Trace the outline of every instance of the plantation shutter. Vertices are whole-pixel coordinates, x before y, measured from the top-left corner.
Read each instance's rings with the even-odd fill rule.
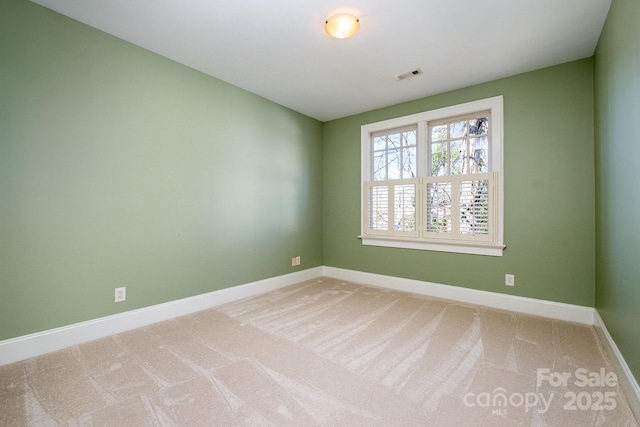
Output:
[[[404,180],[370,181],[364,183],[364,212],[365,234],[375,235],[394,236],[417,237],[419,233],[418,224],[419,216],[417,215],[418,201],[417,202],[419,183],[419,179],[402,179]]]
[[[497,207],[496,192],[497,172],[488,173],[444,176],[440,177],[422,177],[424,198],[423,205],[423,237],[437,239],[444,239],[485,242],[493,242],[496,236],[494,221]]]

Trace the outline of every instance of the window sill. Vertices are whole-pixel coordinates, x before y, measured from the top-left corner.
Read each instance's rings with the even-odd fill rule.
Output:
[[[385,237],[358,236],[362,241],[362,245],[422,250],[456,253],[502,257],[505,245],[448,241],[420,241],[409,239],[401,239]]]

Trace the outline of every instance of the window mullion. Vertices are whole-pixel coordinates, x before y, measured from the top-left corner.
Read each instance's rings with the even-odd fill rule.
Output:
[[[425,227],[423,215],[424,192],[426,184],[423,178],[428,175],[431,170],[431,147],[428,129],[428,125],[426,121],[419,121],[417,124],[416,147],[417,177],[418,178],[416,192],[416,228],[419,238],[425,238]]]

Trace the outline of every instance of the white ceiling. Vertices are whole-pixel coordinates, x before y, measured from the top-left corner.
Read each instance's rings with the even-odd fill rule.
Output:
[[[32,0],[37,3],[106,32],[319,120],[326,121],[487,81],[591,56],[594,52],[611,0],[354,0],[348,2],[330,0]],[[324,20],[336,12],[350,12],[360,18],[361,28],[351,39],[339,40],[326,35],[323,28]],[[395,81],[394,75],[420,68],[425,73],[402,81]]]

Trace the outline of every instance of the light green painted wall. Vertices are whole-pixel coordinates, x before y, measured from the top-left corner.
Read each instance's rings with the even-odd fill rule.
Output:
[[[594,148],[592,59],[587,59],[540,70],[325,123],[324,132],[324,265],[483,290],[589,306],[594,306],[595,288]],[[504,95],[505,219],[505,249],[503,257],[492,257],[363,246],[357,236],[360,230],[360,125],[497,95]],[[516,286],[511,288],[504,286],[504,273],[515,274]]]
[[[322,265],[322,123],[307,117],[69,19],[25,0],[3,0],[0,4],[0,340]],[[114,304],[114,287],[127,286],[127,302]],[[300,254],[303,266],[292,269],[290,259]]]
[[[640,3],[636,0],[614,0],[595,54],[595,90],[597,205],[597,289],[596,306],[608,329],[636,378],[640,378],[640,334],[637,329],[640,324],[640,215],[640,135],[639,129],[640,106]]]
[[[301,254],[304,268],[325,265],[590,306],[594,305],[595,258],[593,103],[591,58],[325,123],[321,123],[76,22],[24,0],[8,0],[0,3],[0,340],[291,272],[290,257]],[[357,236],[360,226],[360,124],[503,94],[505,102],[505,241],[508,246],[501,258],[361,246]],[[128,301],[113,304],[113,288],[127,285]],[[504,287],[504,273],[516,274],[516,288]]]

